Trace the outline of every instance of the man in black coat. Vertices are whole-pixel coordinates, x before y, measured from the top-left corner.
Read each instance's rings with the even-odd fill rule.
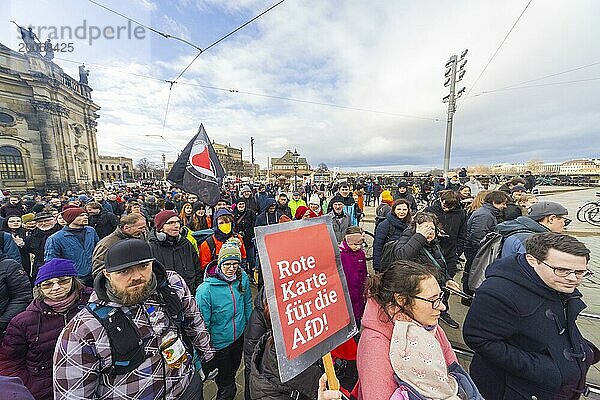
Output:
[[[0,341],[3,336],[6,329],[11,319],[16,315],[24,310],[32,300],[32,289],[30,281],[26,273],[19,262],[11,259],[4,259],[0,264]]]
[[[98,236],[101,239],[112,233],[118,225],[118,220],[114,213],[105,210],[99,202],[90,202],[85,206],[89,216],[89,225],[95,229]]]
[[[463,253],[466,240],[466,212],[460,205],[460,199],[457,192],[450,190],[439,191],[439,199],[431,206],[428,207],[423,211],[432,213],[436,215],[441,225],[441,230],[438,234],[438,239],[448,267],[448,271],[451,277],[454,277],[457,272],[457,266],[459,257]]]
[[[466,259],[465,269],[462,280],[463,284],[463,291],[472,295],[472,292],[468,286],[468,277],[471,265],[476,254],[480,247],[480,243],[487,234],[495,230],[502,212],[507,206],[510,199],[508,195],[501,191],[492,191],[485,196],[484,203],[481,207],[474,211],[467,221],[466,232],[466,242],[464,251]]]
[[[406,181],[402,181],[398,183],[398,189],[393,192],[393,199],[395,200],[399,199],[403,199],[407,200],[410,204],[411,213],[415,213],[417,210],[417,204],[415,200],[413,195],[409,191],[409,183]]]
[[[586,307],[577,288],[591,272],[586,268],[591,253],[583,244],[573,237],[559,233],[547,232],[532,235],[526,242],[526,253],[500,259],[488,267],[485,280],[479,288],[464,322],[463,334],[465,342],[475,353],[470,369],[471,375],[485,400],[530,399],[545,400],[556,399],[577,399],[587,391],[586,376],[590,366],[600,361],[600,352],[596,346],[584,338],[576,324],[579,313]]]
[[[56,222],[56,217],[49,213],[45,212],[41,212],[35,215],[36,228],[25,238],[25,244],[24,249],[35,256],[34,257],[31,273],[31,281],[35,280],[40,266],[44,264],[44,251],[46,240],[53,234],[59,231],[62,227]]]
[[[185,281],[191,292],[195,293],[198,286],[202,283],[203,279],[198,252],[189,240],[184,236],[180,234],[181,226],[181,221],[178,215],[174,212],[170,210],[160,211],[155,217],[154,220],[155,229],[150,232],[149,243],[154,257],[168,270],[172,270],[178,273]]]

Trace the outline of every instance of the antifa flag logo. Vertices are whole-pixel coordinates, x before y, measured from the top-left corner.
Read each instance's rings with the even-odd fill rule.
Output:
[[[212,166],[209,152],[209,148],[206,142],[200,139],[194,142],[191,150],[189,160],[190,166],[199,172],[210,177],[215,178],[214,170]]]
[[[201,123],[198,133],[194,136],[183,150],[181,154],[173,166],[167,177],[168,181],[175,186],[180,188],[189,193],[193,193],[197,195],[199,200],[213,207],[220,197],[220,188],[225,172],[213,148],[206,132]]]

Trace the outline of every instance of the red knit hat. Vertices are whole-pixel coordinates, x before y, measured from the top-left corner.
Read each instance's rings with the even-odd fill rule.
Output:
[[[170,218],[175,217],[179,217],[174,211],[170,210],[165,210],[160,212],[155,216],[154,221],[154,226],[155,224],[156,231],[161,231],[164,225]]]
[[[83,208],[77,207],[70,207],[72,208],[68,208],[62,212],[62,216],[65,221],[68,223],[66,224],[71,224],[78,216],[86,212]]]

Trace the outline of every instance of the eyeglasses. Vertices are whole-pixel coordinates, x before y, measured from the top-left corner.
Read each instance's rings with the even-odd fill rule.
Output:
[[[445,293],[443,290],[442,292],[438,298],[432,300],[418,296],[411,296],[416,299],[417,299],[431,303],[432,307],[432,309],[436,309],[440,306],[445,295]]]
[[[590,269],[580,270],[576,270],[558,267],[554,267],[550,265],[544,261],[538,260],[539,261],[546,266],[552,269],[555,275],[559,277],[566,277],[572,274],[578,279],[591,276],[593,273]]]
[[[51,281],[46,281],[40,284],[40,288],[41,288],[45,290],[49,290],[51,289],[57,284],[62,287],[67,285],[71,283],[72,279],[71,277],[67,277],[63,278]]]
[[[221,268],[228,268],[237,269],[240,265],[240,263],[238,262],[234,262],[232,263],[225,263],[221,264]]]
[[[566,218],[568,217],[558,216],[558,218],[562,218],[564,221],[564,225],[565,227],[569,225],[572,221],[572,219]]]

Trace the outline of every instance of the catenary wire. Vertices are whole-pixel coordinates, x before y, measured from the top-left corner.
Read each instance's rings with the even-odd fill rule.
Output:
[[[199,57],[202,53],[215,46],[235,33],[264,15],[270,11],[284,2],[286,0],[280,0],[280,1],[259,14],[240,26],[206,47],[204,50],[199,49],[199,52],[192,60],[173,81],[177,83],[177,80],[183,76],[183,75]]]
[[[513,24],[510,29],[493,54],[469,90],[465,95],[468,96],[485,72],[488,67],[491,63],[516,26],[532,2],[534,0],[530,0],[526,5],[523,10]]]
[[[576,80],[557,82],[544,83],[540,84],[519,86],[511,87],[507,87],[499,89],[484,91],[478,93],[470,96],[471,97],[478,97],[484,95],[503,91],[516,90],[531,88],[560,85],[571,84],[600,80],[600,77],[594,77],[592,78],[588,78]]]
[[[439,118],[399,113],[394,113],[385,111],[356,107],[345,106],[332,103],[327,103],[310,100],[300,99],[282,96],[272,95],[265,93],[252,92],[228,88],[219,87],[183,81],[180,81],[176,84],[181,85],[196,87],[235,94],[234,93],[252,96],[268,98],[286,101],[330,107],[340,109],[372,113],[397,117],[426,120],[434,122],[438,122]],[[119,73],[152,80],[162,82],[170,83],[171,81],[151,76],[124,71],[124,70],[92,63],[87,63],[86,65],[108,70]],[[54,59],[76,64],[81,64],[83,62],[64,58],[57,57]]]
[[[125,15],[115,10],[96,1],[92,0],[88,0],[89,2],[98,6],[110,12],[120,16],[126,19],[159,35],[165,38],[169,39],[169,38],[180,41],[202,52],[202,49],[196,45],[185,39],[158,30],[140,22]]]

